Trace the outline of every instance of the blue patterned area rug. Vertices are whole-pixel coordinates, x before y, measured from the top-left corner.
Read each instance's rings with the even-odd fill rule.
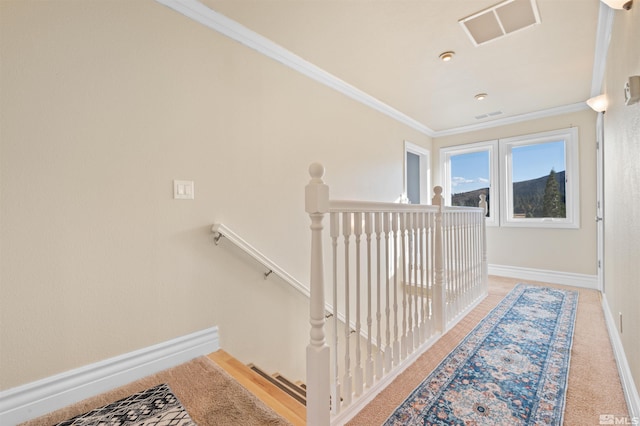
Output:
[[[385,425],[488,425],[562,425],[578,292],[519,284],[465,338],[386,420]]]
[[[57,424],[56,426],[87,426],[91,425],[108,426],[196,426],[177,398],[167,384],[162,384],[143,391]]]

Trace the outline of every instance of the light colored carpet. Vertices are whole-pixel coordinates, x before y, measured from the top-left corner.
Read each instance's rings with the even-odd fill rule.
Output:
[[[167,383],[195,423],[201,426],[261,426],[265,425],[285,426],[290,424],[245,389],[212,361],[205,357],[201,357],[176,367],[145,378],[101,395],[91,398],[36,419],[26,422],[21,426],[39,426],[52,425],[67,419],[113,402],[161,383]]]
[[[568,426],[600,425],[600,415],[628,416],[628,411],[606,327],[601,305],[600,295],[597,291],[571,288],[580,291],[571,356],[564,422]],[[488,297],[458,324],[397,378],[346,425],[353,426],[369,426],[382,424],[388,417],[441,361],[479,322],[489,311],[495,307],[520,280],[491,276]],[[533,284],[561,288],[569,287],[541,283],[527,282]]]
[[[216,425],[224,426],[281,425],[289,424],[243,388],[210,360],[204,357],[174,368],[23,424],[23,426],[40,426],[53,424],[125,397],[131,394],[161,383],[168,383],[196,423],[201,426]],[[608,414],[624,417],[628,412],[604,320],[599,292],[581,288],[575,326],[565,413],[565,425],[570,426],[600,425],[599,416]],[[515,285],[519,280],[496,277],[490,277],[489,295],[484,301],[413,364],[356,416],[348,425],[359,426],[380,425],[411,392],[439,363]],[[563,288],[567,287],[528,282],[534,284]]]

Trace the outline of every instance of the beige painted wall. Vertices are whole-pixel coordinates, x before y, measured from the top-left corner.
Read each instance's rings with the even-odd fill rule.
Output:
[[[287,371],[295,380],[304,378],[303,357],[308,335],[308,302],[276,278],[262,280],[263,269],[229,244],[213,245],[209,227],[216,221],[224,223],[304,283],[308,275],[309,220],[304,211],[304,185],[308,182],[307,166],[314,161],[324,162],[334,198],[359,198],[386,201],[396,200],[402,191],[403,140],[430,147],[431,139],[192,21],[151,0],[92,2],[78,0],[40,1],[0,1],[1,58],[0,199],[0,390],[9,388],[218,325],[223,347],[245,362],[254,361],[271,370]],[[172,200],[172,179],[195,180],[195,201]],[[265,345],[282,349],[259,360]]]
[[[590,110],[583,111],[473,132],[434,139],[432,153],[435,184],[441,184],[439,151],[440,147],[492,140],[577,126],[579,134],[580,202],[580,229],[551,229],[500,227],[487,227],[487,248],[489,264],[580,274],[596,275],[596,228],[594,220],[596,209],[596,171],[595,128],[596,114]]]
[[[638,271],[640,256],[640,172],[640,103],[629,106],[624,105],[623,86],[629,76],[640,74],[640,8],[636,3],[630,11],[616,11],[606,70],[605,92],[609,100],[609,106],[604,117],[605,129],[604,145],[605,167],[604,227],[605,231],[605,292],[612,316],[617,322],[618,314],[622,312],[623,326],[620,336],[635,382],[636,388],[640,389],[640,318],[640,275]]]

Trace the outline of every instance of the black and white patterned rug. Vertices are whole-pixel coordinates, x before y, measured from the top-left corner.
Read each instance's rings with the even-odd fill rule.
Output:
[[[162,384],[130,396],[59,423],[55,426],[87,426],[91,425],[118,426],[192,426],[196,425],[171,390],[168,385]]]

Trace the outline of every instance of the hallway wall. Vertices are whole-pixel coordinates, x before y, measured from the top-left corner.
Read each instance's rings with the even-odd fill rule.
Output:
[[[275,277],[263,280],[263,268],[228,244],[214,245],[210,229],[214,222],[224,223],[303,283],[308,280],[309,217],[304,213],[304,187],[309,179],[307,167],[316,160],[327,166],[326,180],[334,197],[395,201],[402,192],[404,139],[428,148],[431,139],[151,0],[59,1],[5,0],[0,3],[0,115],[2,122],[0,130],[0,391],[210,327],[219,326],[222,347],[244,362],[255,361],[267,370],[280,371],[295,379],[304,379],[304,355],[308,337],[308,301]],[[173,200],[173,179],[195,181],[195,200]],[[270,355],[262,352],[276,341],[278,349]]]

